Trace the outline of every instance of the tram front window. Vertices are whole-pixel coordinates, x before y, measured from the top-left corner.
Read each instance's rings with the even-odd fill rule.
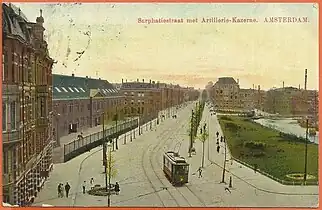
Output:
[[[176,169],[176,173],[179,174],[187,174],[188,172],[188,166],[177,166]]]

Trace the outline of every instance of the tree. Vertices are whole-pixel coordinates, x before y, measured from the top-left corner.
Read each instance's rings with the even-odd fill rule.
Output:
[[[204,167],[204,157],[205,147],[205,143],[209,136],[209,134],[206,128],[207,124],[206,126],[206,122],[203,127],[200,131],[201,131],[199,136],[198,138],[202,143],[203,152],[202,159],[202,166],[200,167]]]
[[[107,169],[106,176],[109,178],[115,178],[118,172],[116,166],[116,162],[114,156],[110,150],[108,155],[106,155],[107,159]]]

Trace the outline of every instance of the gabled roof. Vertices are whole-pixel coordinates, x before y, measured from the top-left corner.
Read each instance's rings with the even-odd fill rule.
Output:
[[[108,81],[99,79],[93,79],[85,77],[78,77],[74,76],[64,75],[53,74],[53,99],[72,99],[83,98],[96,97],[101,95],[103,97],[111,97],[120,95],[119,91],[111,84]]]

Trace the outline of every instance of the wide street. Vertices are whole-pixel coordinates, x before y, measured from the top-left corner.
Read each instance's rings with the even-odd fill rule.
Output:
[[[225,179],[226,183],[220,183],[222,179],[222,168],[224,160],[224,143],[220,143],[221,148],[218,154],[216,150],[216,138],[215,134],[218,130],[221,136],[221,130],[216,116],[210,116],[209,108],[205,107],[201,124],[207,123],[209,127],[209,141],[205,141],[205,162],[202,177],[198,178],[196,171],[201,166],[202,150],[202,143],[197,139],[194,145],[197,153],[190,158],[188,156],[189,137],[188,133],[190,114],[195,102],[177,111],[177,119],[168,118],[155,128],[154,123],[152,131],[145,131],[145,125],[143,134],[127,144],[119,144],[119,150],[111,153],[116,161],[117,175],[112,178],[112,183],[119,182],[121,191],[120,195],[111,195],[111,206],[164,207],[316,207],[318,203],[318,186],[285,186],[278,183],[236,162],[227,161]],[[93,176],[95,184],[105,185],[102,162],[102,148],[98,147],[90,152],[84,154],[66,163],[56,164],[52,173],[34,204],[36,206],[44,203],[56,206],[107,206],[107,197],[100,197],[82,193],[82,184],[85,180],[89,189],[89,181]],[[162,168],[162,154],[168,150],[177,151],[186,158],[190,165],[189,178],[189,183],[182,187],[173,187],[165,177]],[[71,196],[67,198],[57,198],[57,186],[59,182],[64,183],[69,182],[71,186]],[[229,192],[224,189],[228,186],[230,175],[232,179],[232,187]],[[229,150],[226,158],[229,159]]]

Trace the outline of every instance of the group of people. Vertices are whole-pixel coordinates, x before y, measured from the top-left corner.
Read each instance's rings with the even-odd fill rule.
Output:
[[[62,197],[60,198],[64,197],[64,188],[65,190],[65,194],[68,199],[70,189],[71,187],[68,182],[65,184],[65,186],[61,183],[59,183],[58,188],[58,197]]]

